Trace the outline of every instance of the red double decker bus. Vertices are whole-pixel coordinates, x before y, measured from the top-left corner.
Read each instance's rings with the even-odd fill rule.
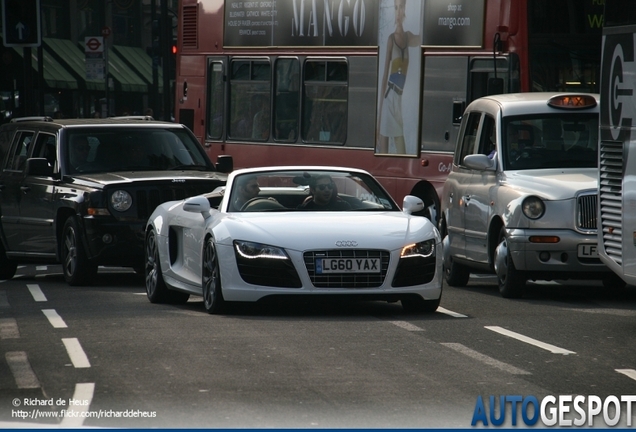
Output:
[[[236,167],[271,165],[341,165],[364,168],[378,178],[399,203],[406,193],[422,198],[426,205],[425,215],[436,221],[441,190],[450,167],[463,109],[473,100],[486,94],[537,91],[598,91],[603,0],[180,0],[175,108],[176,120],[188,126],[204,145],[213,161],[218,155],[232,155]]]

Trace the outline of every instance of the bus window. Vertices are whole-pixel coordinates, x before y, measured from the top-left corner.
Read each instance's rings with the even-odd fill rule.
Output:
[[[268,60],[233,60],[231,63],[229,120],[230,124],[229,135],[230,139],[242,139],[252,141],[263,141],[268,139],[270,134],[270,119],[271,81],[270,64]]]
[[[300,68],[298,59],[285,58],[276,60],[275,69],[274,126],[273,134],[275,140],[285,142],[296,142],[298,135],[298,117],[300,102],[299,72]]]
[[[305,64],[303,87],[304,95],[302,133],[303,141],[315,143],[333,143],[344,144],[346,137],[348,92],[347,81],[347,63],[343,61],[324,61],[308,60]]]
[[[209,66],[208,99],[208,104],[209,104],[207,125],[208,129],[207,133],[209,138],[218,140],[222,138],[223,128],[224,97],[223,76],[223,64],[220,62],[212,62]]]

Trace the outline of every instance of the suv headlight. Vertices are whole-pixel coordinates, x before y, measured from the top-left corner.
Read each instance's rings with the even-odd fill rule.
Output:
[[[273,259],[289,259],[287,253],[281,248],[269,245],[251,242],[235,240],[234,245],[237,253],[241,258],[250,259],[258,258]]]
[[[543,201],[539,198],[535,196],[529,196],[523,200],[522,205],[522,210],[524,215],[530,219],[538,219],[542,217],[545,211],[545,205]]]
[[[123,190],[118,190],[113,192],[110,198],[111,206],[112,204],[113,209],[120,212],[124,212],[130,209],[132,205],[132,196],[127,192]]]
[[[401,258],[416,257],[422,257],[427,258],[435,254],[435,239],[431,239],[425,241],[413,244],[408,245],[403,248],[400,255]]]

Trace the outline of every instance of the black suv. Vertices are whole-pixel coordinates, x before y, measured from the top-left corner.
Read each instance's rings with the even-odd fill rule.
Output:
[[[66,281],[71,285],[89,284],[96,274],[98,265],[131,267],[142,273],[144,264],[144,227],[148,217],[158,204],[209,192],[226,183],[227,175],[232,169],[231,157],[221,157],[215,167],[194,135],[182,124],[127,118],[54,120],[44,117],[16,119],[0,127],[0,159],[2,166],[0,177],[0,279],[13,278],[18,263],[61,263]]]

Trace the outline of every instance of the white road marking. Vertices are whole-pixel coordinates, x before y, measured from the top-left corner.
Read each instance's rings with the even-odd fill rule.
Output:
[[[632,369],[615,369],[616,372],[623,374],[630,378],[634,380],[636,380],[636,370]]]
[[[1,291],[3,292],[0,292],[0,309],[9,309],[10,307],[10,305],[8,301],[7,295],[5,291]]]
[[[448,310],[440,306],[440,307],[437,308],[437,312],[443,313],[453,317],[460,318],[467,318],[467,315],[462,314]]]
[[[67,325],[58,313],[53,309],[43,309],[42,311],[49,321],[54,328],[65,328],[69,327]]]
[[[13,339],[20,338],[20,334],[17,322],[14,318],[4,318],[0,320],[0,339]]]
[[[555,354],[560,354],[565,355],[572,354],[576,354],[575,352],[571,351],[546,343],[540,341],[509,330],[507,330],[498,326],[485,326],[485,328],[493,331],[508,337],[510,337],[543,349],[551,352]]]
[[[443,345],[454,350],[483,363],[514,375],[531,375],[531,373],[495,359],[480,353],[458,343],[440,343]]]
[[[87,368],[91,367],[90,363],[77,338],[63,338],[62,340],[67,350],[69,356],[75,368]]]
[[[47,299],[41,290],[38,284],[27,284],[27,287],[31,293],[32,296],[36,302],[45,302],[48,300]]]
[[[18,388],[25,389],[40,388],[40,383],[32,369],[27,357],[26,352],[20,351],[16,351],[14,352],[7,352],[5,355],[6,360],[13,375]]]
[[[74,405],[70,405],[66,408],[65,415],[60,424],[61,427],[70,428],[81,427],[83,424],[86,417],[79,413],[83,413],[88,412],[94,393],[95,383],[77,383],[75,389],[72,400],[77,401],[81,404]]]
[[[423,331],[425,330],[421,328],[405,321],[388,321],[391,323],[395,325],[408,331]]]

